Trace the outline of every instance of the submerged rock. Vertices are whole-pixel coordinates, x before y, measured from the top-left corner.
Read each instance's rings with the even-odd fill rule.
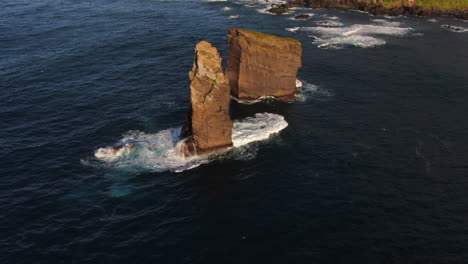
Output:
[[[226,74],[228,78],[231,89],[231,95],[237,99],[243,101],[252,101],[262,97],[270,96],[282,99],[290,100],[293,99],[296,92],[296,77],[298,70],[302,65],[302,50],[301,43],[297,40],[290,38],[285,38],[253,31],[234,28],[230,28],[228,38],[228,54]]]
[[[232,146],[232,138],[231,140],[233,122],[231,120],[229,114],[230,90],[227,79],[222,69],[221,58],[216,48],[206,41],[202,41],[196,45],[195,52],[195,58],[193,67],[189,74],[191,82],[190,89],[191,111],[189,122],[185,127],[180,137],[186,137],[182,151],[185,156],[189,156],[199,154],[205,154],[222,150]]]

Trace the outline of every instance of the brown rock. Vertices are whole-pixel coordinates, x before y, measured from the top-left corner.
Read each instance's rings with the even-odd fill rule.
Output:
[[[289,4],[272,4],[270,9],[266,10],[269,12],[273,14],[280,15],[286,14],[287,13],[289,8]]]
[[[309,18],[311,16],[306,14],[300,14],[302,15],[298,15],[294,17],[296,20],[304,20]]]
[[[185,142],[184,154],[187,156],[199,154],[205,154],[218,151],[232,146],[232,127],[233,123],[229,117],[230,89],[227,79],[222,69],[221,58],[216,48],[206,41],[202,41],[196,45],[195,52],[195,58],[192,70],[189,74],[191,82],[190,88],[191,110],[191,119],[185,129],[184,134],[190,136]]]
[[[267,11],[273,14],[279,15],[283,15],[283,14],[287,13],[288,9],[285,7],[273,7],[267,10]]]
[[[291,7],[302,7],[306,6],[306,4],[305,0],[289,0],[288,2],[288,6]]]
[[[250,101],[266,96],[271,96],[282,99],[293,99],[296,89],[295,83],[298,70],[302,64],[302,50],[301,43],[297,40],[290,38],[285,38],[253,31],[234,28],[230,28],[228,38],[228,54],[226,74],[228,78],[231,89],[231,95],[236,98],[243,101]]]

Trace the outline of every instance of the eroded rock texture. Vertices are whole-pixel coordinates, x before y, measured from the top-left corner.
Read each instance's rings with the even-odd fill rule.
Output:
[[[270,96],[288,100],[293,99],[296,89],[295,83],[298,70],[302,64],[302,50],[301,43],[297,40],[289,38],[284,38],[253,31],[234,28],[230,28],[228,38],[228,54],[226,74],[229,80],[232,96],[242,101],[248,101],[255,100],[261,97]]]
[[[218,151],[232,146],[232,141],[231,136],[233,123],[230,118],[229,112],[230,94],[230,88],[226,77],[222,69],[221,58],[216,48],[206,41],[202,41],[196,45],[195,52],[195,59],[193,67],[189,74],[191,82],[190,88],[191,110],[190,121],[187,125],[183,136],[190,136],[185,142],[184,154],[187,156],[199,154],[205,154]]]

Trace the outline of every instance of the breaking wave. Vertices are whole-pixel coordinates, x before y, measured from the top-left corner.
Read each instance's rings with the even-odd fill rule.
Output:
[[[181,145],[179,138],[181,127],[163,130],[155,134],[136,131],[130,131],[123,135],[122,139],[114,145],[97,149],[94,153],[94,162],[89,160],[82,162],[89,165],[103,166],[113,168],[130,168],[160,172],[165,171],[170,171],[179,172],[190,169],[222,157],[232,157],[236,159],[240,159],[251,158],[256,152],[242,150],[236,151],[236,149],[247,147],[250,143],[267,139],[272,135],[279,132],[288,126],[283,116],[270,113],[257,113],[254,117],[250,117],[240,120],[235,120],[233,126],[232,140],[234,147],[218,154],[206,155],[202,155],[191,157],[182,157],[178,151]],[[248,157],[243,157],[243,155],[248,155]]]

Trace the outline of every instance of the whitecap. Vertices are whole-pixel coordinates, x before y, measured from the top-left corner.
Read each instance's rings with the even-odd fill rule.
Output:
[[[355,35],[357,36],[350,36],[336,37],[324,39],[316,39],[312,42],[320,48],[325,49],[341,49],[347,47],[351,47],[370,48],[385,45],[386,41],[381,39],[369,36]]]
[[[227,6],[225,7],[224,7],[220,10],[227,11],[232,10],[232,8]]]
[[[124,135],[121,140],[112,146],[100,148],[95,151],[94,156],[100,163],[111,168],[134,168],[144,170],[160,172],[165,171],[172,171],[179,172],[193,168],[216,159],[240,147],[247,147],[251,143],[268,139],[272,135],[279,132],[288,126],[283,116],[269,113],[258,113],[253,117],[248,117],[244,119],[234,121],[232,134],[233,148],[217,154],[188,157],[184,157],[179,153],[180,149],[183,144],[179,138],[181,127],[163,130],[157,133],[146,133],[138,131],[130,131]],[[247,151],[234,151],[234,155],[241,155]],[[88,161],[84,161],[83,164],[93,164]],[[248,152],[250,156],[253,153]]]
[[[239,18],[239,15],[231,15],[227,18],[231,19],[235,19]]]
[[[297,78],[295,82],[296,84],[296,88],[301,88],[303,85],[302,81],[301,81],[298,79]]]
[[[300,27],[295,27],[291,28],[286,28],[284,29],[291,32],[295,32],[301,29],[300,28]]]

